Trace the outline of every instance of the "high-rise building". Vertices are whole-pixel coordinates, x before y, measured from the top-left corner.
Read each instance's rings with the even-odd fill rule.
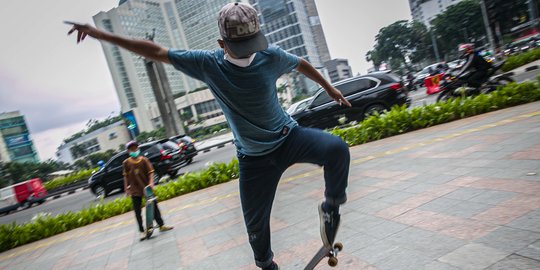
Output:
[[[336,82],[345,79],[349,78],[353,76],[351,67],[349,66],[348,61],[347,59],[341,59],[337,58],[339,59],[333,59],[329,61],[325,62],[325,65],[328,69],[328,73],[332,82]]]
[[[278,45],[287,52],[294,54],[305,59],[318,69],[325,73],[324,62],[330,60],[330,56],[322,28],[320,22],[314,0],[249,0],[249,3],[255,7],[259,13],[259,17],[261,24],[261,29],[267,38],[269,43]],[[299,76],[293,80],[298,84],[296,87],[305,94],[313,92],[317,90],[318,86],[310,80],[306,79],[302,76]]]
[[[409,0],[410,7],[413,20],[423,22],[428,28],[431,24],[430,22],[439,14],[443,12],[450,6],[456,4],[463,0]]]
[[[100,12],[93,17],[96,26],[113,33],[134,38],[147,38],[151,35],[156,43],[166,47],[184,49],[216,49],[219,32],[217,25],[217,13],[229,0],[198,1],[192,0],[121,0],[119,6],[105,12]],[[120,103],[122,113],[133,113],[140,131],[149,131],[162,126],[160,115],[146,70],[144,60],[139,56],[103,41],[102,45],[116,89]],[[171,65],[166,65],[165,70],[173,94],[192,91],[205,85],[201,82],[193,79],[182,73],[177,71]]]
[[[0,161],[5,162],[39,162],[39,159],[30,136],[24,117],[19,111],[0,113]]]

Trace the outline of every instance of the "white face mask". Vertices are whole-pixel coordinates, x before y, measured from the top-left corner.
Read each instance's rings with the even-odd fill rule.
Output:
[[[225,53],[224,58],[224,59],[233,64],[240,67],[245,67],[249,66],[252,62],[256,54],[256,53],[251,54],[251,56],[247,58],[236,59],[229,55],[230,54]]]

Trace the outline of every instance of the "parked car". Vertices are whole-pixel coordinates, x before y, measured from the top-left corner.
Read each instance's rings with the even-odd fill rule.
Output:
[[[335,83],[333,86],[340,90],[353,107],[341,106],[328,96],[324,89],[319,90],[309,104],[302,110],[298,110],[291,115],[300,125],[308,127],[325,128],[330,128],[340,124],[340,119],[344,119],[347,121],[359,121],[365,118],[365,115],[369,115],[377,112],[382,112],[389,109],[395,105],[410,105],[411,100],[404,88],[403,83],[398,75],[387,71],[383,72],[378,72],[352,78]]]
[[[154,168],[154,183],[159,184],[161,177],[167,174],[172,177],[176,176],[179,169],[183,163],[181,151],[177,144],[167,139],[150,142],[142,144],[139,147],[141,154],[149,159]],[[124,160],[128,158],[128,151],[123,151],[112,157],[98,172],[92,174],[88,181],[89,189],[97,196],[101,196],[106,197],[112,190],[119,189],[123,190],[124,186],[123,181],[123,169],[122,165]]]
[[[181,150],[182,158],[182,160],[188,164],[192,163],[193,159],[198,153],[198,152],[194,144],[194,140],[190,137],[186,135],[179,135],[169,138],[172,142],[176,143]]]
[[[308,97],[310,98],[307,98],[292,104],[287,110],[287,113],[291,115],[298,111],[304,110],[310,103],[312,101],[313,97]]]
[[[16,210],[20,207],[27,208],[31,207],[34,203],[40,204],[44,202],[47,194],[47,192],[42,183],[41,179],[37,178],[22,182],[0,189],[0,214],[8,213]]]

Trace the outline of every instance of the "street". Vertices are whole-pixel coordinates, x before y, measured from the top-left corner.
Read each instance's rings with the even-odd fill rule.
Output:
[[[23,223],[29,221],[38,213],[49,213],[53,215],[70,211],[77,211],[81,209],[97,202],[95,197],[89,190],[85,190],[65,196],[55,200],[50,200],[41,205],[37,206],[0,217],[0,224],[5,224],[14,222],[19,223]],[[201,153],[195,157],[193,163],[180,169],[181,174],[192,171],[196,171],[205,168],[209,162],[228,162],[235,157],[235,149],[232,144],[228,144],[221,148],[214,149],[209,152]],[[413,100],[412,105],[414,107],[433,103],[436,99],[437,95],[426,95],[424,89],[419,89],[410,93]],[[518,74],[513,77],[518,83],[526,80],[534,80],[540,73],[540,69]],[[105,201],[110,201],[125,195],[121,192],[115,192],[105,199]]]

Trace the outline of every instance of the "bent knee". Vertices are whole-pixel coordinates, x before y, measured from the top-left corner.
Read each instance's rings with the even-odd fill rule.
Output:
[[[350,158],[349,146],[340,138],[339,137],[335,137],[328,145],[327,152],[328,157],[333,158],[337,158],[342,160],[345,159],[349,160]]]

